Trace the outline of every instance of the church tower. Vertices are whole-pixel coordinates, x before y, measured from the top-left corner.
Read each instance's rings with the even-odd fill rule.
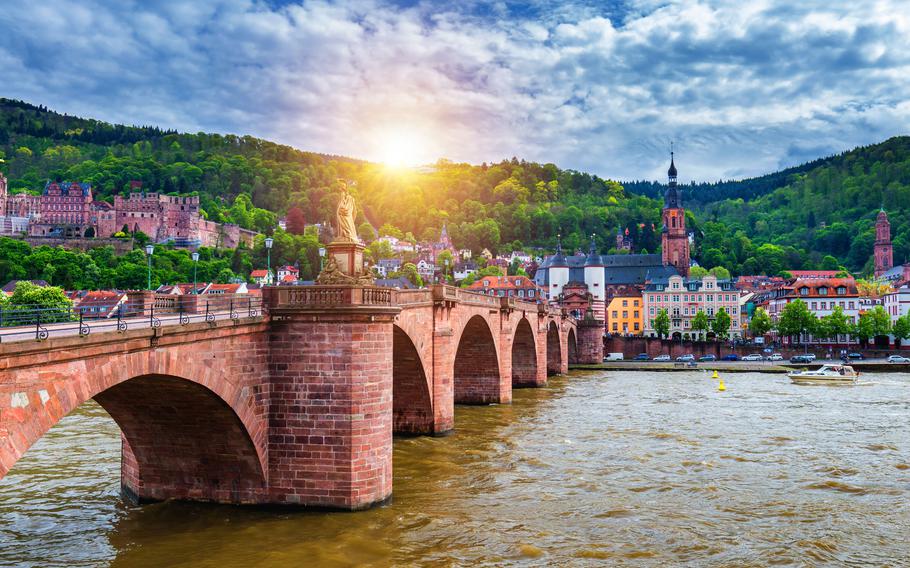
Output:
[[[874,244],[874,274],[877,279],[893,267],[893,249],[891,241],[890,226],[887,215],[882,207],[877,217],[876,224],[876,238]]]
[[[690,256],[688,236],[685,225],[685,211],[682,206],[681,199],[681,191],[677,185],[677,173],[672,150],[671,153],[671,162],[668,172],[668,186],[665,196],[665,201],[662,216],[663,225],[661,242],[662,246],[662,260],[664,265],[673,265],[681,276],[687,277],[689,273]]]
[[[4,176],[2,172],[0,172],[0,217],[6,216],[7,212],[8,190],[8,185],[7,180]]]

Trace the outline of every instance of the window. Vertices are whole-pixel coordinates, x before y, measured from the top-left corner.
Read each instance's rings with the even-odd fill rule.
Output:
[[[651,306],[649,311],[651,316],[655,315],[655,308]]]
[[[809,288],[807,287],[802,287],[800,290],[800,295],[804,296],[808,296],[809,292]]]
[[[622,313],[622,317],[625,319],[629,318],[628,317],[628,311],[623,311]]]
[[[639,311],[637,310],[636,309],[633,313],[633,318],[638,319],[639,317]]]
[[[664,295],[663,297],[663,301],[666,302],[670,301],[669,300],[669,296],[668,295]]]
[[[686,307],[684,309],[684,315],[689,315],[689,309],[690,308]]]
[[[612,331],[616,332],[617,330],[618,332],[618,325],[615,321],[612,325]]]
[[[843,286],[839,286],[836,290],[837,295],[845,295],[846,293],[846,288]]]
[[[713,294],[710,294],[706,295],[706,301],[709,302],[713,302]]]
[[[489,285],[489,281],[488,280],[484,280],[483,282],[483,286],[486,287],[490,286]],[[554,285],[555,287],[555,284]]]
[[[534,297],[535,295],[535,290],[531,289],[533,290],[528,290],[528,297]]]
[[[678,295],[673,295],[673,302],[678,303],[680,300],[680,296]]]
[[[622,300],[622,307],[627,307],[628,305],[628,301],[626,300]]]
[[[828,288],[823,286],[821,287],[819,287],[818,290],[819,295],[824,296],[828,295]]]
[[[817,302],[812,301],[810,305],[812,310],[817,310]]]
[[[709,316],[713,316],[714,314],[714,310],[712,307],[708,307],[707,310],[707,315]]]
[[[635,322],[634,325],[634,331],[640,331],[640,324],[637,322]]]
[[[612,318],[618,318],[618,311],[614,310],[612,312]]]

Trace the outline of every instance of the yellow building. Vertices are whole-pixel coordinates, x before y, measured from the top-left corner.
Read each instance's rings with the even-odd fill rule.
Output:
[[[612,299],[607,308],[607,332],[625,335],[640,335],[644,328],[644,318],[643,301],[640,296],[631,297],[627,296],[620,296]]]

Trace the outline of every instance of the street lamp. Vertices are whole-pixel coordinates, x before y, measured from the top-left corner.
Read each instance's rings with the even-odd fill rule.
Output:
[[[194,270],[193,285],[194,283],[193,292],[194,294],[198,294],[197,281],[197,266],[199,258],[199,252],[193,252],[191,256],[194,263]]]
[[[320,258],[320,272],[322,272],[324,264],[324,258],[326,253],[326,249],[323,247],[319,247],[318,251]]]
[[[146,244],[145,251],[147,255],[148,273],[148,282],[147,287],[150,292],[151,290],[151,258],[154,252],[154,244]]]
[[[448,258],[444,258],[444,276],[443,283],[447,285],[447,275],[448,263]]]
[[[271,276],[270,259],[270,251],[272,247],[274,240],[270,237],[265,238],[265,246],[267,250],[267,276],[270,282],[272,280]]]

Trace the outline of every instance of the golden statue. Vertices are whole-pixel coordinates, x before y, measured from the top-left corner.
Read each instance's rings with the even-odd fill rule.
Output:
[[[347,186],[345,180],[338,180],[341,186],[342,194],[338,205],[336,214],[337,218],[337,231],[336,240],[341,241],[346,241],[358,243],[360,242],[357,232],[354,219],[355,211],[355,201],[353,197],[347,190]]]

